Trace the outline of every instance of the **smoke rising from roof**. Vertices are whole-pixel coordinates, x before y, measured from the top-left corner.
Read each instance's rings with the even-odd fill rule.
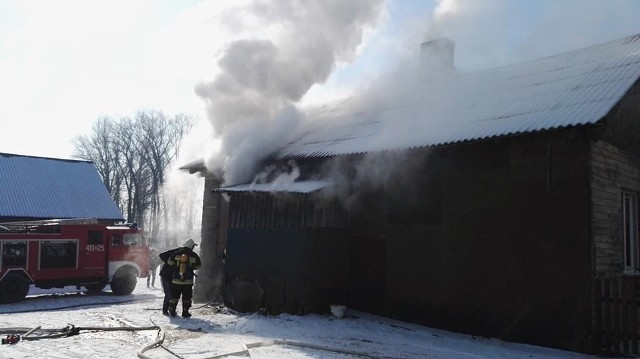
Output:
[[[399,57],[394,70],[382,75],[357,97],[325,109],[314,116],[321,119],[322,127],[314,130],[315,136],[309,136],[309,144],[322,139],[324,133],[333,133],[334,139],[345,134],[355,134],[368,144],[362,148],[376,149],[375,139],[384,139],[386,149],[393,148],[394,143],[405,144],[421,132],[409,133],[406,128],[419,130],[420,126],[407,126],[408,122],[432,122],[442,124],[443,128],[449,128],[451,118],[433,115],[435,109],[459,109],[466,106],[473,109],[473,103],[464,99],[465,89],[488,85],[485,92],[490,93],[493,82],[481,77],[463,76],[471,70],[477,70],[530,60],[599,43],[640,32],[640,25],[635,18],[640,12],[640,3],[622,0],[607,3],[589,0],[577,7],[576,1],[541,1],[544,11],[534,15],[539,24],[520,28],[516,22],[527,18],[530,8],[517,1],[505,0],[439,0],[434,11],[426,20],[422,40],[434,40],[446,35],[456,42],[455,66],[458,73],[450,77],[445,76],[424,78],[419,73],[426,70],[418,65],[420,40],[410,33],[407,38],[414,41],[398,41],[413,47],[413,51],[404,52],[409,56]],[[323,177],[338,183],[350,182],[355,185],[365,180],[370,184],[384,185],[390,178],[389,171],[403,171],[403,152],[398,151],[393,159],[386,153],[379,153],[375,156],[366,155],[348,165],[331,163]],[[440,66],[447,61],[433,61],[426,66],[432,66],[431,71],[441,74],[447,69]],[[332,121],[339,127],[338,132],[326,126]],[[384,135],[369,134],[367,130],[376,128]],[[359,125],[377,122],[382,124],[377,126]],[[611,23],[610,27],[592,25]],[[394,110],[415,106],[405,111]],[[562,29],[573,29],[569,33]]]
[[[261,31],[229,42],[220,55],[217,62],[218,73],[212,81],[197,86],[196,93],[205,100],[209,119],[215,133],[221,140],[220,153],[207,160],[207,168],[223,167],[225,174],[225,182],[230,184],[249,180],[255,171],[257,162],[287,142],[290,134],[297,126],[302,116],[295,105],[313,84],[325,82],[339,61],[350,61],[363,39],[365,29],[375,23],[382,8],[382,0],[362,0],[352,1],[336,0],[313,2],[290,0],[273,2],[255,0],[234,7],[225,19],[227,26],[244,33],[250,22],[261,23]]]
[[[282,147],[311,125],[326,131],[331,122],[345,127],[349,121],[374,120],[376,111],[401,106],[409,102],[434,101],[434,87],[419,83],[419,47],[421,42],[447,36],[455,42],[455,67],[458,72],[494,67],[544,56],[621,37],[640,31],[636,15],[640,14],[640,4],[631,0],[584,0],[578,7],[573,0],[539,0],[534,7],[515,0],[438,0],[432,13],[425,14],[420,23],[401,24],[397,32],[386,40],[386,55],[397,58],[390,65],[395,69],[374,78],[368,86],[357,90],[358,96],[318,111],[299,107],[300,100],[313,85],[324,83],[339,63],[353,60],[368,28],[380,24],[381,13],[394,4],[375,0],[308,2],[290,0],[274,2],[257,0],[237,2],[220,12],[215,19],[222,22],[228,34],[239,34],[237,38],[227,43],[217,57],[215,78],[211,81],[198,85],[196,92],[206,103],[208,115],[216,137],[222,142],[219,152],[207,159],[207,168],[224,168],[226,184],[248,182],[260,169],[259,162]],[[402,136],[391,128],[387,136]]]
[[[640,14],[640,2],[633,0],[611,0],[607,1],[595,0],[537,0],[533,2],[524,2],[517,0],[438,0],[433,13],[428,15],[425,22],[425,40],[446,36],[455,41],[459,68],[474,70],[531,60],[561,52],[593,45],[640,32],[640,23],[637,19]]]

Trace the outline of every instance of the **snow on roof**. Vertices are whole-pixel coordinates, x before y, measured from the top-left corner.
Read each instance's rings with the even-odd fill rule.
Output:
[[[304,193],[309,193],[314,192],[331,185],[331,182],[325,181],[317,181],[310,180],[306,181],[302,181],[292,182],[290,181],[266,183],[262,184],[253,183],[236,185],[217,189],[216,192],[281,192]]]
[[[640,34],[609,42],[532,61],[473,73],[456,73],[435,89],[430,86],[419,99],[377,109],[371,108],[360,114],[339,114],[339,110],[327,115],[342,124],[309,131],[283,148],[277,155],[281,158],[319,157],[439,145],[543,130],[596,123],[604,117],[640,77]]]
[[[0,217],[55,218],[90,218],[123,221],[122,214],[110,196],[93,163],[87,161],[67,160],[0,153]]]

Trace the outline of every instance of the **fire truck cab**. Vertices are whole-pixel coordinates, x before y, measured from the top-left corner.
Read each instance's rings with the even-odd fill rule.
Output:
[[[83,287],[92,292],[100,291],[109,284],[113,293],[117,295],[126,295],[132,293],[137,283],[137,277],[146,277],[149,273],[149,247],[142,234],[142,230],[134,224],[112,225],[101,224],[94,220],[54,220],[48,221],[0,223],[0,302],[18,302],[24,299],[28,293],[31,284],[44,289],[72,286]]]

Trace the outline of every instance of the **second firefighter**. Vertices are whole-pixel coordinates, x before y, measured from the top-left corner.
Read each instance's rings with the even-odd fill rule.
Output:
[[[171,297],[169,307],[169,313],[172,317],[177,315],[176,308],[181,297],[182,299],[182,317],[187,318],[192,316],[189,312],[192,302],[194,278],[194,271],[201,267],[201,262],[200,257],[192,250],[196,245],[192,239],[187,239],[182,247],[172,252],[166,263],[171,266],[173,274],[171,282]]]

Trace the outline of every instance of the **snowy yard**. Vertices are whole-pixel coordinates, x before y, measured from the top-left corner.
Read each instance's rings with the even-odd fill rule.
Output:
[[[149,358],[211,358],[230,353],[238,353],[229,358],[412,358],[595,358],[579,354],[452,333],[348,310],[345,318],[337,319],[329,314],[300,316],[284,315],[273,317],[255,314],[240,315],[212,306],[194,305],[191,319],[169,318],[161,315],[162,290],[146,288],[146,279],[139,279],[138,286],[131,296],[114,296],[107,290],[99,295],[90,295],[72,290],[53,290],[45,291],[33,288],[25,301],[15,304],[0,304],[0,329],[23,328],[61,329],[70,324],[81,329],[78,335],[49,339],[26,341],[0,346],[0,358],[136,358],[142,348],[158,340],[160,330],[124,331],[83,330],[90,327],[159,326],[164,334],[163,344],[142,353]],[[252,343],[273,341],[280,340],[337,350],[337,352],[298,346],[277,344],[251,348]],[[249,347],[248,352],[241,353],[245,344]]]

